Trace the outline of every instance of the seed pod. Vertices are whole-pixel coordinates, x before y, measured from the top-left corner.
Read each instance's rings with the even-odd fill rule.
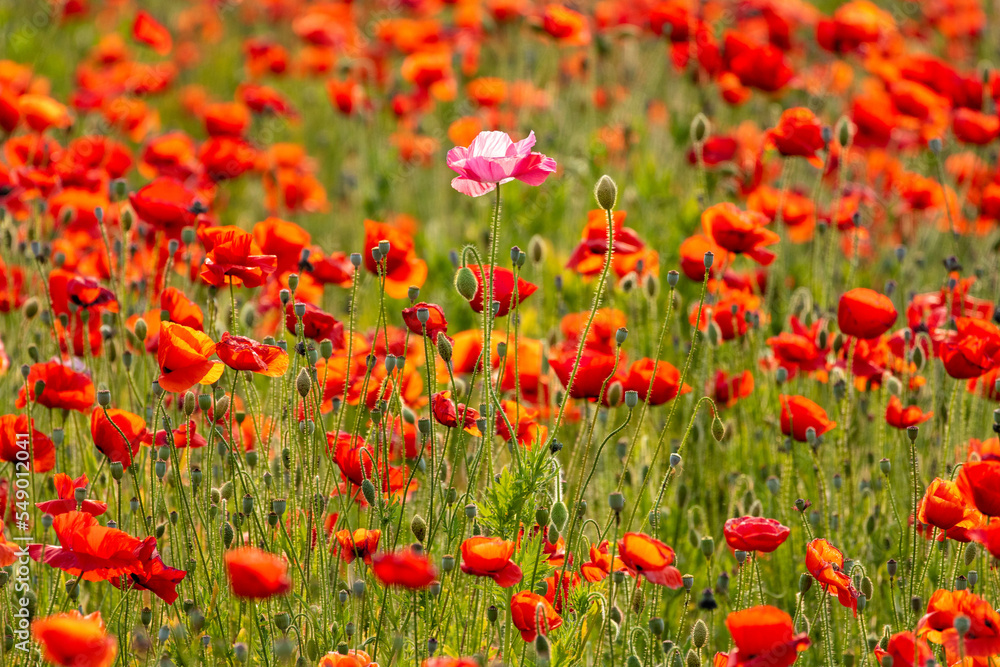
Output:
[[[692,629],[691,638],[693,646],[698,649],[702,649],[707,644],[708,636],[708,627],[702,619],[698,619],[695,623]]]

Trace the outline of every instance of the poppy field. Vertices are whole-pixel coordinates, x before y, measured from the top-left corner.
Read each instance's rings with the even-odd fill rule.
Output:
[[[801,0],[40,0],[0,3],[0,664],[88,667],[169,665],[771,667],[990,667],[1000,664],[1000,75],[1000,4],[991,0],[805,2]]]

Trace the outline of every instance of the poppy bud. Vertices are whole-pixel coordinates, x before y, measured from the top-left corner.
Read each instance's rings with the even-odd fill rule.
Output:
[[[447,336],[442,332],[438,332],[436,343],[439,355],[446,363],[450,363],[453,355],[453,347]]]
[[[922,611],[924,606],[921,596],[917,595],[913,595],[910,600],[910,608],[914,613],[918,614]]]
[[[859,594],[857,598],[857,608],[859,612],[864,610],[866,606],[867,602],[867,596],[863,594]]]
[[[644,607],[645,601],[643,589],[636,588],[633,593],[631,600],[631,609],[635,615],[640,615]]]
[[[426,537],[427,529],[427,525],[424,519],[419,515],[414,515],[410,525],[411,531],[419,542],[423,542]]]
[[[224,522],[220,528],[220,535],[226,548],[230,547],[234,538],[234,531],[232,525],[228,522]]]
[[[223,395],[216,403],[215,414],[216,418],[220,417],[224,415],[228,412],[230,404],[230,399],[228,395]]]
[[[302,368],[299,373],[296,379],[296,389],[300,396],[304,398],[308,395],[311,387],[311,379],[306,368]]]
[[[622,383],[618,381],[614,381],[608,386],[606,396],[609,407],[616,407],[621,404],[623,396],[623,387]]]
[[[713,436],[717,442],[721,442],[725,436],[726,430],[724,425],[720,418],[716,415],[712,422],[712,432]]]
[[[558,540],[560,536],[560,530],[554,523],[550,523],[547,528],[545,535],[546,540],[548,544],[553,545],[557,544]]]
[[[37,298],[31,296],[25,303],[23,307],[23,313],[26,319],[30,320],[34,318],[39,311],[39,302]]]
[[[970,566],[974,562],[978,555],[978,548],[975,542],[970,542],[966,544],[964,552],[964,562],[966,567]]]
[[[462,297],[471,302],[479,289],[479,283],[474,273],[468,267],[464,266],[456,271],[455,282],[456,289]]]
[[[606,211],[610,211],[614,209],[618,192],[616,183],[607,175],[603,175],[598,181],[595,187],[594,194],[600,208]]]
[[[846,117],[840,117],[836,126],[836,131],[839,145],[843,148],[849,146],[852,141],[854,133],[854,127],[852,122]]]
[[[693,144],[700,147],[706,140],[710,131],[710,122],[704,114],[699,112],[693,119],[690,128],[690,137]]]
[[[546,637],[539,633],[535,638],[534,643],[536,653],[541,660],[548,660],[550,653],[549,643]]]
[[[568,511],[566,505],[561,501],[556,501],[552,507],[550,513],[553,524],[560,530],[564,529],[568,518]]]
[[[529,242],[527,255],[535,265],[540,265],[545,260],[546,250],[545,243],[541,236],[536,234],[532,236]]]

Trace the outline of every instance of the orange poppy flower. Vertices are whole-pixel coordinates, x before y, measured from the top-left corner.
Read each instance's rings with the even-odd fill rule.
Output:
[[[788,108],[782,113],[777,126],[767,133],[768,142],[775,147],[782,156],[791,157],[795,156],[807,158],[810,163],[817,167],[823,167],[823,160],[816,154],[826,146],[822,136],[822,126],[818,118],[810,109],[803,107]]]
[[[419,302],[402,310],[402,318],[408,329],[414,334],[418,336],[426,335],[432,342],[436,342],[439,334],[447,334],[448,323],[443,310],[439,305],[423,302]],[[428,317],[427,322],[421,322],[418,311],[422,309],[426,310]]]
[[[394,226],[365,219],[365,251],[363,257],[366,269],[374,274],[384,271],[386,292],[390,297],[400,299],[406,297],[410,286],[422,287],[427,277],[427,264],[416,257],[412,235]],[[386,239],[390,244],[389,254],[382,258],[380,269],[370,251]]]
[[[93,407],[96,397],[96,390],[91,380],[86,374],[72,370],[69,366],[56,360],[32,365],[25,383],[21,388],[15,403],[16,407],[21,408],[25,407],[28,399],[40,405],[54,409],[63,409],[87,412]],[[40,380],[44,385],[42,394],[35,396],[36,385]]]
[[[91,415],[91,433],[95,446],[112,462],[120,462],[126,470],[129,467],[141,444],[148,441],[148,432],[145,420],[140,416],[121,409],[108,409],[106,415],[103,409],[95,409]]]
[[[557,4],[547,4],[544,9],[542,17],[542,28],[551,36],[563,44],[580,46],[588,44],[591,38],[588,20],[584,15],[565,6]]]
[[[461,546],[461,568],[463,572],[477,576],[492,578],[501,588],[509,588],[520,582],[523,576],[521,568],[511,560],[515,550],[515,543],[496,537],[477,536],[466,539]]]
[[[1000,554],[1000,520],[991,520],[990,522],[977,526],[966,531],[966,535],[972,540],[980,544],[995,558]]]
[[[755,667],[762,665],[773,667],[788,667],[796,661],[799,653],[810,647],[810,640],[807,633],[795,634],[791,617],[785,612],[773,606],[763,605],[730,613],[726,619],[726,625],[732,637],[734,647],[728,654],[728,667],[742,666]]]
[[[33,638],[41,645],[44,659],[51,663],[65,667],[79,667],[83,665],[90,667],[110,667],[114,662],[117,655],[117,640],[112,636],[108,636],[99,610],[85,616],[75,610],[69,612],[56,614],[34,620],[31,626]]]
[[[898,313],[891,299],[883,294],[867,288],[855,288],[843,294],[838,302],[838,326],[844,334],[864,339],[874,339],[888,332],[896,322]]]
[[[806,442],[808,428],[814,428],[817,438],[835,427],[837,423],[828,419],[826,411],[814,402],[804,397],[795,395],[780,395],[779,400],[781,407],[780,425],[782,433],[800,442]]]
[[[158,380],[160,385],[164,390],[172,392],[183,392],[195,384],[210,385],[219,379],[224,371],[225,365],[217,361],[210,361],[209,357],[215,353],[216,345],[206,334],[182,325],[169,322],[161,322],[157,356],[161,374]]]
[[[346,529],[337,532],[336,536],[340,549],[342,559],[349,563],[360,557],[366,563],[372,563],[372,555],[376,552],[381,535],[381,531],[377,529],[370,530],[359,528],[352,532]]]
[[[615,367],[615,353],[610,347],[599,345],[587,345],[580,356],[580,362],[569,393],[573,398],[602,399],[601,389],[607,379],[611,377]],[[567,340],[559,343],[550,350],[549,364],[565,388],[569,383],[577,357],[579,344],[575,341]]]
[[[776,549],[786,540],[790,533],[790,529],[776,520],[762,517],[746,516],[737,518],[729,518],[724,525],[724,536],[728,546],[732,549],[750,552],[771,553]]]
[[[624,534],[618,544],[619,554],[622,562],[630,571],[642,576],[653,583],[675,589],[683,585],[680,571],[673,564],[675,557],[673,549],[664,543],[647,535],[640,533],[629,532]]]
[[[703,281],[706,272],[705,263],[705,253],[712,252],[715,257],[712,267],[708,269],[710,277],[714,277],[719,271],[719,267],[727,256],[726,251],[713,241],[711,237],[700,234],[696,234],[684,240],[679,247],[681,271],[688,278],[699,283]]]
[[[359,649],[349,649],[345,655],[338,652],[330,652],[323,656],[318,663],[318,667],[378,667],[378,663],[372,662],[372,658],[364,651]]]
[[[843,571],[844,563],[844,557],[842,552],[833,546],[825,539],[817,538],[808,544],[806,550],[806,567],[809,572],[829,593],[836,595],[840,604],[853,610],[856,616],[858,592],[854,587],[849,573]]]
[[[996,114],[988,115],[976,110],[967,108],[959,108],[954,111],[952,122],[952,129],[957,139],[965,143],[977,145],[988,145],[1000,135],[1000,118]]]
[[[24,458],[24,452],[30,452],[33,456],[32,472],[49,472],[55,465],[55,446],[51,439],[36,428],[32,419],[29,426],[29,418],[27,414],[21,414],[0,415],[0,460],[13,463],[18,462],[29,462]],[[28,435],[30,430],[30,447],[23,438]]]
[[[511,621],[520,633],[524,641],[531,642],[540,634],[545,635],[562,625],[562,618],[545,598],[530,591],[520,591],[513,596],[510,603]]]
[[[735,254],[745,254],[761,265],[768,266],[774,261],[776,255],[765,247],[780,242],[778,234],[766,228],[767,219],[763,214],[753,211],[741,211],[735,204],[724,202],[710,207],[703,212],[701,217],[702,225],[706,235],[720,247]]]
[[[415,590],[427,588],[437,577],[437,571],[426,556],[411,549],[404,549],[397,552],[383,552],[372,556],[371,568],[377,579],[387,586],[400,587]]]
[[[610,544],[608,540],[604,540],[598,545],[591,545],[589,550],[590,560],[581,564],[581,573],[588,582],[595,583],[601,581],[614,571],[628,572],[628,568],[616,554],[613,558],[610,552]]]
[[[226,568],[231,591],[236,597],[244,599],[264,599],[285,594],[291,590],[292,582],[288,574],[288,565],[284,558],[253,547],[245,547],[228,551],[225,555]]]
[[[930,642],[944,646],[948,665],[954,664],[960,660],[958,631],[954,627],[955,619],[959,616],[964,616],[970,620],[970,627],[962,642],[965,656],[973,658],[983,658],[996,655],[1000,650],[1000,614],[985,600],[971,591],[939,589],[933,593],[928,602],[925,615],[918,621],[916,634]]]
[[[198,193],[188,188],[180,181],[170,177],[160,177],[130,195],[128,200],[139,219],[172,235],[179,235],[184,227],[193,226],[199,213],[208,211]]]
[[[918,508],[917,517],[919,523],[932,526],[943,531],[948,531],[958,525],[967,524],[969,528],[977,525],[981,519],[978,512],[963,493],[959,484],[936,477],[928,486]]]
[[[914,425],[918,425],[927,421],[933,417],[933,412],[924,413],[919,407],[914,405],[908,406],[904,409],[898,396],[893,395],[889,398],[885,417],[888,424],[898,429],[904,429]]]
[[[478,411],[468,407],[464,404],[457,404],[451,398],[451,393],[448,389],[436,393],[431,398],[431,408],[434,419],[439,423],[450,428],[455,428],[459,426],[458,417],[462,415],[462,428],[478,438],[482,434],[475,422],[481,417]]]
[[[101,526],[93,515],[79,511],[72,511],[53,518],[53,528],[61,546],[34,544],[28,546],[29,555],[35,560],[65,571],[71,576],[79,576],[88,581],[105,581],[142,571],[142,564],[137,555],[145,543],[155,544],[155,537],[142,541],[118,529]]]
[[[252,371],[268,377],[280,377],[286,372],[289,364],[289,357],[287,352],[277,345],[267,345],[242,336],[231,335],[227,330],[223,335],[216,347],[216,353],[225,365],[237,371]]]
[[[725,371],[720,370],[716,374],[713,381],[709,384],[706,393],[710,395],[718,406],[731,407],[740,399],[748,397],[754,390],[754,378],[752,372],[748,370],[730,377]]]

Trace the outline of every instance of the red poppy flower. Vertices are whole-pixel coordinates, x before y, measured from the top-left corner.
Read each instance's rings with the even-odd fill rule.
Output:
[[[336,349],[344,347],[344,332],[343,323],[313,304],[300,302],[296,304],[289,302],[286,307],[286,326],[289,331],[298,333],[298,319],[295,313],[295,306],[304,306],[305,310],[302,320],[304,329],[302,335],[312,340],[321,341],[327,339],[331,341]]]
[[[96,390],[90,378],[84,373],[72,370],[69,366],[56,360],[32,365],[24,386],[20,390],[15,405],[19,408],[25,407],[28,399],[47,408],[73,410],[81,412],[88,412],[94,404],[96,396]],[[35,395],[36,383],[43,381],[44,389],[40,395]]]
[[[628,572],[628,568],[616,554],[613,558],[610,552],[610,544],[608,540],[603,540],[598,546],[591,545],[589,550],[590,560],[581,564],[581,573],[586,580],[592,583],[600,582],[614,571]]]
[[[366,269],[375,275],[384,270],[386,292],[390,297],[400,299],[406,297],[410,286],[422,287],[427,277],[427,266],[425,262],[417,258],[414,248],[414,242],[410,234],[392,225],[365,219],[365,250],[363,256]],[[382,258],[380,269],[371,253],[372,249],[378,246],[381,240],[389,241],[390,247],[388,254]]]
[[[724,536],[728,546],[732,549],[750,552],[771,553],[776,549],[786,540],[790,533],[790,529],[776,520],[762,517],[745,516],[737,518],[731,518],[726,521],[724,527]]]
[[[830,421],[824,409],[811,400],[801,396],[780,395],[781,413],[780,421],[782,433],[787,436],[791,436],[799,442],[807,442],[807,429],[814,428],[817,437],[836,427],[836,422]]]
[[[586,345],[584,350],[569,394],[574,398],[601,399],[601,387],[614,371],[615,365],[615,354],[609,347],[602,345]],[[550,350],[549,364],[564,387],[568,385],[577,356],[579,342],[568,340],[559,343]]]
[[[726,619],[726,625],[733,639],[734,648],[728,654],[728,667],[744,666],[751,667],[788,667],[796,661],[799,653],[810,647],[810,640],[807,633],[795,634],[791,616],[778,608],[766,605],[762,605],[730,613]]]
[[[371,565],[373,573],[383,584],[415,590],[427,588],[437,577],[437,571],[427,557],[410,549],[406,549],[393,553],[389,551],[373,555]]]
[[[186,187],[182,182],[170,177],[160,177],[129,196],[129,201],[140,220],[174,235],[179,235],[182,228],[195,225],[197,214],[207,209],[196,192]]]
[[[767,132],[768,140],[778,151],[782,155],[788,157],[798,156],[808,158],[809,162],[815,166],[822,167],[824,161],[816,154],[826,146],[822,136],[822,126],[818,118],[810,109],[803,107],[795,107],[784,110],[776,127]]]
[[[417,336],[425,335],[435,344],[439,334],[447,334],[448,323],[443,310],[440,306],[424,302],[420,302],[402,310],[402,318],[408,329]],[[421,323],[418,311],[422,309],[426,309],[428,316],[426,323]]]
[[[827,366],[827,356],[829,348],[820,348],[820,331],[823,326],[823,321],[816,321],[810,327],[805,327],[797,317],[793,316],[790,320],[791,332],[782,332],[775,336],[767,339],[766,343],[771,348],[778,366],[786,369],[791,377],[800,371],[809,372],[825,370]]]
[[[888,424],[898,429],[904,429],[914,425],[918,425],[927,421],[933,417],[933,412],[924,413],[919,407],[914,405],[908,406],[904,409],[898,396],[893,395],[889,398],[885,417]]]
[[[965,108],[959,108],[954,111],[952,122],[952,129],[957,139],[965,143],[977,145],[988,145],[1000,135],[1000,118],[995,114],[989,115],[973,109]]]
[[[352,562],[357,558],[361,558],[366,563],[372,563],[372,555],[376,552],[381,535],[381,531],[377,529],[370,530],[359,528],[352,532],[346,529],[338,531],[335,536],[338,542],[342,559],[348,563]]]
[[[712,267],[708,269],[710,277],[714,277],[718,272],[723,258],[727,257],[725,250],[715,243],[710,236],[696,234],[684,240],[681,244],[679,249],[681,270],[686,277],[693,281],[702,282],[706,272],[704,256],[711,251],[715,257]]]
[[[66,284],[66,295],[70,302],[82,308],[87,308],[103,306],[110,312],[118,312],[118,303],[112,290],[102,287],[96,279],[82,276],[75,276]]]
[[[587,45],[590,41],[590,33],[587,17],[580,13],[562,5],[553,3],[546,5],[542,17],[542,27],[550,36],[567,45]]]
[[[103,409],[95,409],[91,415],[91,434],[95,445],[110,461],[122,463],[125,470],[129,467],[141,444],[148,439],[148,432],[145,420],[140,416],[124,410],[116,409],[108,409],[106,415]]]
[[[530,591],[520,591],[513,596],[510,603],[511,621],[520,633],[524,641],[531,642],[540,634],[545,635],[562,625],[562,618],[545,598]]]
[[[858,592],[854,587],[849,573],[843,571],[844,563],[844,557],[841,551],[833,546],[826,539],[818,538],[808,543],[806,551],[806,568],[813,577],[832,594],[836,595],[840,604],[853,610],[856,616]]]
[[[730,42],[727,35],[726,54],[730,71],[737,76],[742,85],[751,88],[756,88],[765,92],[775,92],[782,89],[792,79],[794,72],[787,63],[784,53],[778,48],[769,44],[759,46],[753,45],[746,45],[740,48],[737,53],[731,54]]]
[[[130,573],[127,580],[117,579],[111,579],[110,583],[117,588],[124,586],[130,586],[139,590],[148,590],[169,605],[173,604],[179,596],[176,589],[186,576],[186,571],[167,566],[163,561],[156,548],[155,539],[149,538],[142,543],[136,553],[139,563],[138,570]]]
[[[868,288],[855,288],[843,294],[838,302],[838,326],[844,334],[864,339],[872,339],[877,338],[889,331],[895,323],[898,315],[895,307],[889,297]]]
[[[288,564],[284,558],[253,547],[245,547],[225,552],[226,569],[231,591],[236,597],[244,599],[264,599],[288,593],[292,587],[292,582],[288,574]]]
[[[962,465],[957,483],[959,488],[963,494],[980,512],[988,517],[1000,516],[1000,460],[985,460],[981,461],[969,461]]]
[[[161,374],[158,379],[160,385],[164,390],[172,392],[183,392],[195,384],[210,385],[219,379],[224,371],[225,365],[220,362],[208,360],[216,351],[216,344],[204,333],[179,324],[168,322],[161,322],[157,355]]]
[[[514,273],[509,269],[498,267],[492,272],[493,288],[493,300],[500,303],[497,317],[503,317],[509,313],[512,305],[514,292]],[[490,265],[467,265],[475,276],[478,284],[477,290],[470,304],[475,313],[483,313],[484,292],[487,287],[488,274],[490,273]],[[537,290],[537,286],[518,277],[517,282],[517,305],[521,303]]]
[[[59,613],[34,620],[31,625],[32,635],[41,646],[44,659],[52,664],[64,667],[109,667],[114,663],[118,651],[115,637],[107,635],[99,610],[85,616],[75,609],[69,612]]]
[[[29,555],[35,560],[63,570],[73,577],[81,576],[86,581],[104,581],[141,571],[141,563],[136,554],[144,542],[118,529],[100,526],[94,516],[84,512],[74,511],[54,517],[53,528],[61,546],[34,544],[28,546]],[[155,545],[155,538],[151,537],[146,539]]]
[[[509,588],[521,581],[523,574],[520,567],[511,560],[515,550],[514,542],[506,541],[498,537],[477,536],[465,540],[461,546],[462,559],[461,564],[462,571],[472,575],[492,578],[501,588]]]
[[[78,503],[75,498],[75,489],[80,488],[86,488],[89,482],[86,473],[75,480],[65,473],[56,473],[53,480],[58,499],[36,503],[36,507],[45,514],[55,516],[77,510]],[[95,516],[99,516],[107,512],[107,503],[86,499],[81,502],[79,510]]]
[[[276,272],[281,273],[298,271],[303,249],[307,248],[311,241],[311,235],[298,224],[275,217],[270,217],[255,224],[253,230],[253,237],[263,254],[276,256]]]
[[[139,42],[149,45],[161,56],[168,54],[171,50],[173,45],[170,32],[147,12],[140,10],[136,15],[132,28],[133,37]]]
[[[268,377],[280,377],[287,371],[289,360],[288,353],[277,345],[267,345],[242,336],[235,336],[226,331],[216,346],[216,353],[225,365],[237,371],[252,371]]]
[[[206,235],[211,234],[212,246],[205,259],[201,274],[202,279],[209,284],[218,287],[230,284],[237,286],[242,285],[252,288],[260,286],[277,268],[277,258],[273,255],[265,255],[257,244],[252,235],[239,229],[227,228],[214,228],[219,231],[207,230]]]
[[[653,583],[675,589],[683,585],[680,571],[673,564],[675,557],[673,549],[664,543],[649,536],[639,533],[630,532],[624,534],[618,544],[619,555],[623,564],[631,571],[646,578]]]
[[[337,652],[332,652],[328,653],[321,658],[317,667],[378,667],[378,663],[374,663],[371,658],[365,651],[358,649],[350,649],[344,654]],[[430,662],[445,658],[445,656],[440,656],[436,658],[430,658],[424,661],[424,665]],[[459,663],[461,667],[466,667],[463,663]]]
[[[437,422],[450,428],[458,428],[458,415],[462,414],[462,428],[478,438],[481,434],[475,422],[481,417],[478,411],[468,407],[464,404],[456,404],[451,398],[451,391],[445,390],[431,396],[431,407],[434,418]]]
[[[634,390],[638,393],[640,400],[647,401],[652,406],[661,405],[675,398],[680,390],[681,394],[691,393],[692,389],[686,382],[681,388],[680,383],[680,371],[669,362],[647,358],[641,358],[632,363],[628,375],[623,384],[624,390]],[[650,384],[652,380],[652,389],[650,392]]]
[[[970,620],[969,630],[962,641],[962,648],[967,658],[984,658],[995,656],[1000,650],[1000,614],[985,600],[971,591],[939,589],[933,593],[928,602],[926,614],[918,621],[916,634],[935,644],[944,645],[948,665],[955,664],[961,660],[958,631],[954,628],[955,620],[958,616],[964,616]]]
[[[24,452],[31,452],[33,461],[30,472],[49,472],[55,465],[55,446],[51,439],[36,428],[32,419],[29,426],[29,418],[27,414],[0,415],[0,460],[13,463],[18,462],[29,462],[24,458]],[[0,515],[2,515],[2,503],[0,503]],[[30,432],[30,440],[25,440]]]
[[[888,656],[892,658],[893,667],[924,667],[928,660],[932,659],[933,655],[925,639],[915,637],[914,632],[904,631],[891,636],[885,649],[876,646],[875,654],[878,661],[881,666],[883,657]]]
[[[917,514],[917,520],[922,524],[929,525],[944,531],[948,531],[961,524],[968,524],[968,528],[977,525],[981,519],[971,501],[963,492],[961,487],[958,483],[936,478],[928,486],[920,502]]]
[[[740,399],[748,397],[753,391],[755,383],[753,375],[749,369],[733,376],[721,370],[716,373],[713,382],[708,385],[707,393],[712,396],[716,404],[725,407],[732,407]]]
[[[780,242],[778,234],[766,228],[768,221],[764,215],[755,211],[742,211],[734,204],[726,202],[710,206],[701,215],[702,226],[706,235],[716,244],[729,252],[746,255],[761,265],[768,266],[774,261],[776,255],[765,247]]]

